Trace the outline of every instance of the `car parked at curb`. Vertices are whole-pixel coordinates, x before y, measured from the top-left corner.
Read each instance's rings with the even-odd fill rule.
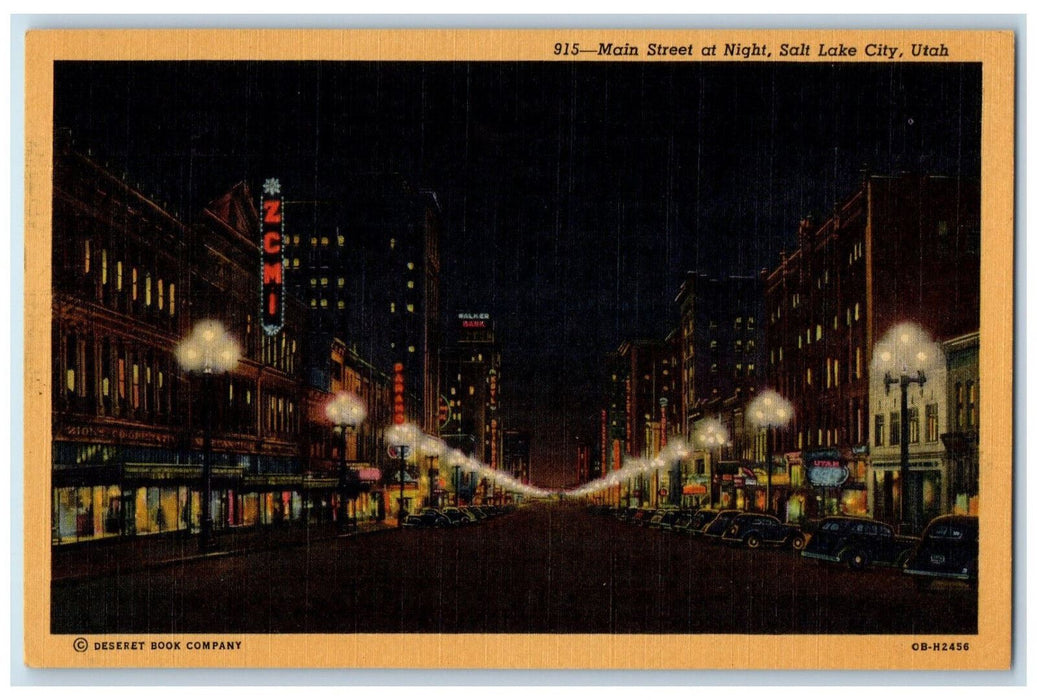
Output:
[[[900,567],[918,542],[917,538],[897,536],[889,524],[867,518],[844,516],[836,516],[823,519],[800,554],[804,557],[845,564],[852,568],[859,569],[874,565]]]
[[[743,513],[741,510],[721,510],[717,514],[702,530],[702,535],[708,538],[718,540],[722,537],[735,517]]]
[[[691,520],[679,529],[694,536],[702,536],[702,530],[712,522],[720,511],[715,509],[707,508],[703,508],[696,511],[692,516]]]
[[[806,536],[798,527],[781,522],[778,518],[772,515],[756,513],[741,513],[733,518],[721,538],[726,543],[743,545],[752,550],[766,545],[782,547],[787,546],[797,550],[802,550],[806,542]]]
[[[911,553],[904,565],[904,573],[913,577],[918,588],[925,589],[935,580],[942,579],[962,581],[974,586],[978,584],[978,518],[974,516],[956,515],[947,515],[935,518],[927,526],[917,546]]]

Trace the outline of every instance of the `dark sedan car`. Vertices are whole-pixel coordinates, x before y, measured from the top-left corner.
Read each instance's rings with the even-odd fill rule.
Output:
[[[804,557],[848,564],[852,568],[863,568],[872,565],[900,566],[916,543],[918,539],[896,536],[891,526],[882,522],[866,518],[840,516],[824,518],[801,553]]]
[[[978,518],[974,516],[949,515],[938,517],[931,521],[923,533],[921,540],[907,560],[904,567],[905,574],[915,577],[916,585],[924,589],[935,579],[948,579],[962,581],[975,585],[978,581]]]
[[[708,508],[703,508],[696,511],[692,516],[689,522],[683,525],[682,530],[694,536],[700,536],[704,528],[712,522],[720,511]]]
[[[739,510],[722,510],[717,514],[715,518],[706,525],[702,530],[702,535],[705,537],[719,540],[726,532],[731,522],[739,515],[743,512]]]
[[[424,509],[421,513],[416,515],[412,514],[407,516],[403,523],[403,527],[448,527],[452,525],[450,519],[435,509]]]
[[[803,533],[798,527],[781,522],[776,516],[754,513],[743,513],[733,518],[722,537],[723,541],[733,544],[741,544],[751,549],[755,549],[764,545],[779,546],[790,546],[797,550],[803,549],[806,539]]]

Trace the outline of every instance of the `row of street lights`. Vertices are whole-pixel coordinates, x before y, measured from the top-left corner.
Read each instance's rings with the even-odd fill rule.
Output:
[[[926,371],[942,358],[941,348],[914,324],[900,324],[889,331],[874,348],[872,370],[883,373],[887,395],[892,384],[898,384],[901,390],[900,413],[901,417],[900,464],[902,492],[900,517],[902,522],[910,521],[913,531],[918,529],[918,516],[921,509],[919,488],[909,484],[908,423],[908,388],[913,383],[923,387],[927,380]],[[203,384],[201,405],[203,430],[202,517],[199,545],[201,552],[211,551],[213,542],[212,493],[212,412],[215,375],[229,373],[236,367],[241,355],[240,346],[218,320],[201,320],[176,348],[176,356],[183,369],[202,378]],[[455,468],[455,489],[461,471],[477,473],[502,482],[511,490],[535,496],[546,496],[553,492],[526,485],[479,462],[410,424],[394,424],[386,430],[385,438],[391,453],[399,462],[399,525],[403,520],[405,466],[407,459],[420,450],[431,460],[447,459]],[[349,479],[348,432],[358,428],[368,416],[363,400],[349,392],[342,391],[326,406],[326,415],[342,438],[338,475],[340,527],[345,528],[348,517],[346,506]],[[788,400],[770,389],[756,396],[748,407],[748,419],[756,428],[764,431],[767,475],[767,512],[771,510],[773,446],[776,431],[785,428],[795,415]],[[687,458],[690,448],[680,441],[672,441],[652,460],[639,460],[628,456],[620,469],[569,492],[573,496],[587,495],[618,486],[624,480],[659,471],[674,461]],[[730,444],[727,429],[716,418],[699,421],[692,443],[710,454]],[[435,492],[434,471],[430,468],[430,494]],[[712,486],[708,497],[712,506]]]

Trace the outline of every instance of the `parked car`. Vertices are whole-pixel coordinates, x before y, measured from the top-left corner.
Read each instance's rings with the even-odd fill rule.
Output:
[[[654,514],[654,510],[647,508],[638,508],[631,521],[634,524],[642,527],[647,526]]]
[[[451,526],[451,522],[449,518],[437,510],[429,508],[425,508],[417,515],[410,515],[405,518],[403,525],[406,527],[447,527]]]
[[[937,517],[928,524],[920,541],[905,562],[904,573],[913,577],[918,587],[925,590],[936,579],[960,580],[975,586],[978,582],[978,518],[974,516],[949,515]]]
[[[688,533],[694,536],[701,536],[705,527],[709,525],[716,517],[720,511],[715,509],[703,508],[696,511],[693,515],[691,520],[684,528]]]
[[[648,527],[654,529],[663,529],[667,530],[671,529],[673,522],[680,513],[677,509],[671,508],[666,509],[657,509],[648,523]]]
[[[896,536],[891,525],[867,518],[838,516],[823,519],[801,553],[805,557],[846,564],[852,568],[863,568],[870,565],[901,566],[918,540],[914,538]]]
[[[751,549],[755,549],[765,545],[776,546],[789,546],[797,550],[803,549],[806,541],[805,535],[798,527],[781,522],[777,517],[771,515],[755,513],[742,513],[732,519],[721,539],[731,544],[741,544]]]
[[[681,511],[674,521],[671,528],[672,531],[684,534],[690,534],[689,529],[690,526],[694,520],[695,516],[695,512]]]
[[[453,525],[467,525],[475,522],[474,516],[471,516],[457,507],[449,506],[442,509],[442,513],[449,519]]]
[[[724,534],[735,517],[743,513],[739,510],[721,510],[702,530],[702,536],[719,540]]]

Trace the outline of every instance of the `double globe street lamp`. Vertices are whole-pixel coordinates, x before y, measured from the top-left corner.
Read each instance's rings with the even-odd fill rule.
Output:
[[[417,426],[407,423],[401,423],[390,426],[385,432],[385,441],[389,447],[390,455],[399,461],[399,498],[397,520],[398,527],[402,528],[405,515],[404,506],[405,465],[408,458],[414,451],[422,435],[420,430]]]
[[[755,397],[748,407],[748,418],[753,425],[764,430],[766,457],[767,483],[766,492],[766,512],[770,513],[773,509],[771,501],[773,462],[773,446],[774,430],[787,426],[794,414],[791,403],[775,391],[771,390],[766,390]]]
[[[325,411],[328,418],[341,435],[341,444],[338,477],[339,503],[339,530],[344,531],[349,520],[346,503],[349,499],[347,492],[347,480],[353,494],[356,490],[359,480],[355,472],[348,468],[348,432],[356,429],[366,419],[367,409],[363,401],[352,392],[343,391],[336,394],[332,401],[327,404]]]
[[[203,417],[202,518],[199,545],[200,552],[207,552],[212,548],[213,524],[211,503],[212,499],[212,410],[215,399],[213,377],[217,374],[228,373],[236,367],[241,354],[237,341],[227,332],[219,321],[209,319],[198,322],[189,336],[178,344],[175,352],[180,365],[186,372],[202,376],[203,388],[201,405]]]
[[[927,380],[926,370],[938,369],[944,363],[942,351],[923,329],[911,323],[902,323],[890,329],[876,345],[873,351],[872,369],[875,374],[882,374],[887,396],[893,383],[900,386],[900,477],[901,484],[900,521],[910,525],[912,534],[918,534],[920,528],[919,517],[922,507],[921,499],[922,489],[921,480],[910,473],[909,447],[910,435],[910,426],[908,402],[908,391],[911,384],[917,384],[921,390]]]
[[[714,503],[713,492],[713,483],[716,472],[715,466],[714,453],[719,454],[729,441],[728,431],[722,422],[715,418],[701,420],[696,424],[693,441],[698,448],[708,452],[710,459],[710,473],[707,487],[709,496],[709,506],[712,507]]]

